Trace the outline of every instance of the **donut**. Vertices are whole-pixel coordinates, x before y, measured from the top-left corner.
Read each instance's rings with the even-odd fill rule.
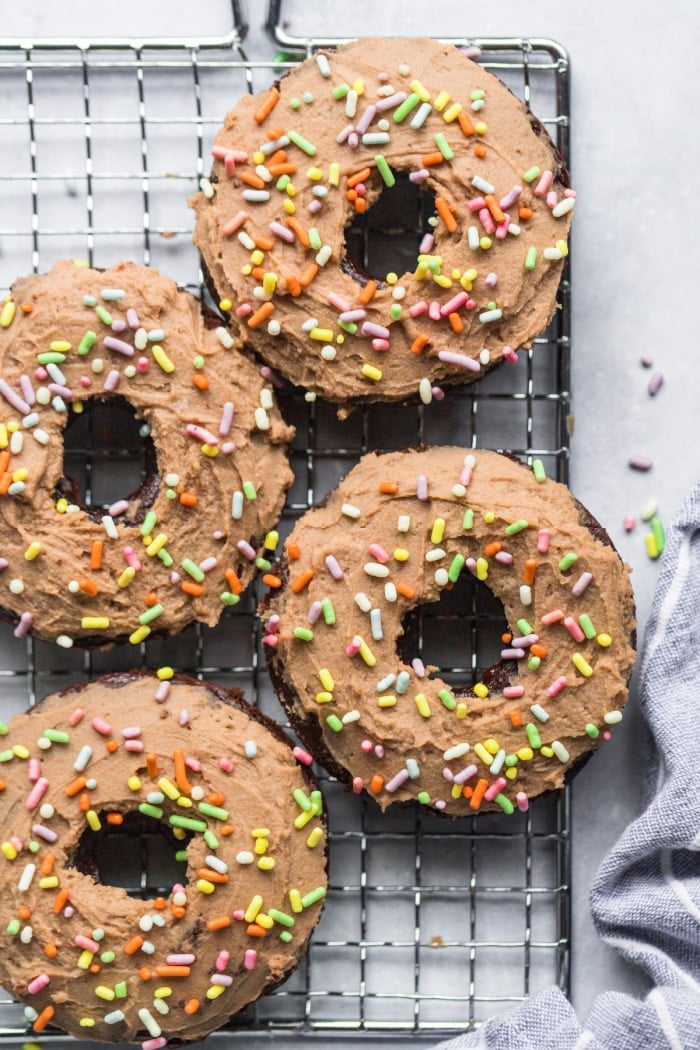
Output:
[[[272,681],[300,738],[317,760],[358,792],[366,791],[384,809],[396,802],[412,800],[453,816],[487,810],[509,813],[527,809],[530,799],[558,788],[621,719],[634,657],[634,606],[628,571],[600,526],[562,484],[547,478],[540,459],[530,468],[497,452],[438,447],[364,456],[325,501],[298,520],[275,572],[276,585],[263,602],[266,650]],[[410,627],[412,610],[438,600],[443,607],[450,589],[470,583],[469,574],[502,603],[507,630],[500,641],[492,622],[476,615],[470,628],[480,639],[479,650],[500,652],[500,661],[479,674],[471,687],[453,685],[437,666],[424,666]],[[469,612],[455,600],[453,616]]]
[[[191,202],[196,212],[194,238],[214,290],[244,340],[289,381],[334,402],[389,401],[417,397],[430,402],[435,384],[469,383],[533,342],[553,317],[575,200],[561,158],[545,130],[504,84],[452,45],[428,39],[365,39],[310,57],[263,94],[243,97],[227,116],[214,144],[212,174]],[[375,240],[368,260],[354,246],[353,223]],[[386,231],[403,234],[387,260]]]
[[[143,641],[150,633],[173,634],[195,620],[214,626],[227,606],[235,604],[260,565],[268,565],[264,547],[276,542],[275,528],[292,476],[285,447],[293,432],[281,420],[270,386],[250,359],[235,349],[229,331],[202,314],[198,301],[154,270],[124,262],[102,272],[62,260],[47,274],[17,280],[0,316],[0,606],[20,637],[28,633],[65,646]],[[122,433],[108,412],[120,405],[134,414],[152,443],[154,461],[136,492],[125,492],[107,506],[93,506],[64,475],[65,429],[88,412],[106,411],[106,441],[119,448]]]
[[[297,762],[290,742],[278,726],[245,702],[241,694],[181,676],[163,677],[164,667],[156,673],[117,673],[48,697],[2,727],[2,789],[0,793],[0,863],[3,867],[1,982],[25,1004],[26,1019],[37,1034],[49,1024],[77,1037],[120,1043],[139,1041],[146,1050],[199,1040],[283,979],[298,962],[321,912],[326,891],[326,835],[321,794],[307,767]],[[139,856],[139,836],[158,872],[169,857],[182,869],[182,877],[169,885],[147,886],[141,898],[126,893],[122,868]],[[297,747],[303,763],[311,760]]]

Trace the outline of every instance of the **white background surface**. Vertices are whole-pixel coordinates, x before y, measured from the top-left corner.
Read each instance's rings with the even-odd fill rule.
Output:
[[[289,33],[316,35],[536,36],[553,38],[569,50],[572,70],[572,173],[578,196],[573,243],[573,399],[576,427],[572,439],[571,487],[578,498],[599,518],[632,568],[641,633],[647,618],[659,568],[646,555],[639,512],[654,499],[665,523],[674,516],[698,473],[698,454],[693,425],[698,388],[693,306],[698,297],[697,184],[700,77],[697,50],[699,20],[692,5],[659,5],[648,0],[615,4],[505,0],[487,5],[460,2],[327,4],[291,0],[285,6]],[[628,718],[614,738],[576,779],[573,790],[574,923],[573,932],[573,999],[582,1017],[599,990],[643,992],[645,981],[596,938],[586,905],[590,883],[605,853],[642,805],[645,763],[644,732],[633,691]],[[117,7],[93,0],[68,0],[54,5],[27,0],[2,21],[4,35],[69,37],[174,35],[215,36],[224,33],[231,22],[226,0],[209,0],[190,7],[161,0],[147,4],[124,0]],[[250,30],[244,48],[250,57],[270,58],[275,49],[263,30],[266,2],[248,0]],[[635,472],[626,464],[631,455],[648,456],[654,463],[650,473]],[[654,371],[662,371],[666,381],[656,398],[649,398],[646,385]],[[637,518],[637,528],[627,536],[621,524],[626,514]],[[653,369],[642,368],[641,357],[653,359]]]

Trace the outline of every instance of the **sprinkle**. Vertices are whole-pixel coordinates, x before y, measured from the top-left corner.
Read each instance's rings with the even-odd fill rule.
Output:
[[[590,677],[593,673],[593,669],[583,656],[579,653],[574,653],[572,656],[572,661],[577,670],[585,677]]]
[[[633,469],[644,472],[649,471],[652,467],[652,461],[646,457],[638,456],[632,456],[628,461],[628,465]]]

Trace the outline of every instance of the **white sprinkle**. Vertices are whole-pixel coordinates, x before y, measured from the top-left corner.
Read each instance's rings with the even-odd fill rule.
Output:
[[[252,852],[246,851],[240,851],[236,856],[236,860],[239,864],[244,865],[249,865],[254,863],[254,856]]]
[[[361,611],[366,613],[370,611],[372,607],[372,604],[370,600],[364,592],[358,592],[354,597],[354,599]]]
[[[525,606],[530,606],[532,603],[532,596],[531,587],[524,584],[520,586],[520,599],[521,603]]]
[[[574,209],[576,200],[573,196],[572,197],[564,198],[557,203],[552,210],[552,215],[556,218],[562,217]]]
[[[419,395],[422,402],[427,405],[431,403],[433,395],[432,394],[432,387],[430,379],[423,377],[419,384]]]
[[[106,535],[111,539],[117,539],[119,534],[117,527],[113,519],[110,515],[103,515],[101,519]]]
[[[397,530],[402,533],[408,533],[410,529],[410,520],[411,520],[409,515],[400,515],[398,519],[397,526]]]
[[[428,562],[433,562],[438,561],[446,557],[446,552],[440,548],[434,548],[434,549],[427,551],[425,555],[425,560]]]
[[[341,513],[346,516],[352,519],[359,519],[361,515],[361,511],[353,505],[348,503],[344,503],[341,508]]]
[[[234,345],[234,341],[231,335],[225,327],[219,326],[216,330],[216,335],[218,340],[225,349],[231,349]]]
[[[260,430],[269,430],[270,426],[269,418],[266,411],[261,407],[255,408],[254,417],[256,427]]]
[[[472,178],[472,185],[477,189],[484,193],[491,194],[495,193],[495,187],[490,183],[488,181],[477,175]]]
[[[370,623],[372,636],[374,640],[379,641],[383,639],[383,632],[381,618],[381,611],[377,608],[373,608],[370,613]]]
[[[383,578],[389,576],[390,570],[386,565],[372,562],[374,563],[368,563],[364,565],[364,570],[367,575],[378,578]]]
[[[461,757],[471,749],[469,743],[463,742],[452,747],[443,753],[443,759],[446,761],[451,761]]]
[[[444,568],[439,568],[434,575],[435,581],[437,586],[441,587],[445,587],[449,581],[449,576],[448,571]]]
[[[359,710],[353,709],[342,716],[341,721],[344,725],[350,724],[359,721],[361,716]]]
[[[384,595],[385,593],[385,600],[392,603],[397,601],[397,592],[395,584],[390,581],[385,584]]]

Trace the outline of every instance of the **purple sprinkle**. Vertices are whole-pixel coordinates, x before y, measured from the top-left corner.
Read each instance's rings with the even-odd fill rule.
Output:
[[[228,401],[225,402],[222,410],[222,414],[219,426],[219,434],[223,436],[227,435],[230,431],[234,416],[234,406],[232,402]]]
[[[22,374],[19,381],[22,393],[28,405],[33,406],[36,400],[31,378],[27,375]]]
[[[366,107],[366,108],[357,122],[355,128],[356,133],[362,135],[367,131],[375,116],[377,107],[371,104]]]
[[[416,491],[416,495],[419,500],[424,501],[428,500],[428,478],[424,475],[419,475],[417,479]]]
[[[111,370],[106,377],[104,384],[104,391],[113,392],[117,388],[120,378],[120,374],[118,370]]]
[[[400,787],[409,779],[409,773],[407,769],[403,768],[389,781],[385,783],[384,787],[387,792],[392,793],[396,791]]]
[[[516,660],[523,659],[526,655],[525,649],[511,648],[501,650],[501,658],[505,660]]]
[[[111,325],[112,332],[120,333],[126,330],[127,326],[126,320],[119,319],[114,319]]]
[[[51,394],[65,398],[71,399],[73,396],[72,390],[68,387],[59,383],[51,383],[47,385]]]
[[[539,641],[539,635],[532,633],[525,636],[513,638],[511,644],[512,649],[517,650],[529,647]]]
[[[592,573],[584,571],[572,587],[572,594],[577,597],[582,595],[593,579]]]
[[[431,252],[434,246],[435,240],[433,233],[426,233],[423,237],[420,243],[419,250],[419,254],[426,254]]]
[[[429,177],[429,173],[428,169],[422,168],[414,172],[409,173],[409,180],[413,183],[420,183],[426,181]]]
[[[137,330],[140,326],[139,318],[137,313],[135,309],[129,308],[126,312],[126,317],[130,328]]]
[[[522,192],[522,188],[519,186],[515,186],[499,202],[502,210],[506,210],[516,203]]]
[[[328,555],[325,560],[326,567],[335,580],[339,580],[343,579],[344,574],[336,558],[332,555]]]
[[[383,112],[395,108],[403,102],[407,97],[407,92],[399,91],[387,97],[381,98],[376,104],[376,111]]]
[[[32,826],[32,834],[37,837],[41,838],[50,843],[56,842],[58,838],[58,834],[50,828],[40,824],[36,824]]]
[[[506,551],[498,551],[495,556],[495,560],[502,564],[510,565],[513,561],[513,555]]]
[[[278,222],[274,221],[269,224],[270,231],[278,237],[288,243],[292,243],[295,239],[295,236],[292,231]]]
[[[651,378],[648,385],[648,392],[651,397],[656,395],[663,384],[664,380],[663,374],[657,371]]]
[[[339,315],[339,320],[344,323],[350,323],[362,320],[366,317],[366,310],[360,308],[346,310]]]
[[[638,456],[631,456],[627,464],[633,469],[640,471],[649,471],[652,467],[652,461],[646,457]]]
[[[389,329],[370,321],[366,321],[362,324],[361,331],[362,335],[386,339],[390,338],[390,333]]]
[[[647,356],[643,356],[640,360],[641,365],[645,368],[649,368],[653,365],[653,360]]]
[[[336,142],[340,144],[346,141],[351,133],[353,133],[354,129],[352,124],[347,124],[336,137]]]
[[[24,415],[30,414],[31,406],[13,390],[4,379],[0,379],[0,393],[11,406]]]
[[[237,544],[237,548],[248,560],[253,561],[256,557],[256,551],[246,540],[239,540]]]
[[[315,198],[307,204],[307,209],[312,215],[317,213],[321,210],[322,206],[322,202]]]
[[[445,363],[453,364],[473,372],[478,372],[482,369],[480,363],[465,355],[451,351],[443,350],[438,352],[438,358]]]
[[[412,660],[412,666],[416,675],[420,678],[423,678],[425,675],[425,667],[423,661],[417,657]]]
[[[0,558],[0,570],[7,568],[9,564],[9,561],[5,558]]]
[[[460,785],[464,783],[478,772],[478,767],[474,764],[470,764],[454,775],[453,782]]]
[[[311,624],[315,624],[319,619],[322,609],[321,601],[314,601],[309,608],[307,616],[308,622]]]
[[[128,357],[134,356],[134,348],[129,344],[124,341],[108,335],[103,341],[103,346],[107,349],[109,349]]]
[[[353,149],[357,147],[359,143],[359,136],[353,131],[348,135],[347,142],[349,147]]]

